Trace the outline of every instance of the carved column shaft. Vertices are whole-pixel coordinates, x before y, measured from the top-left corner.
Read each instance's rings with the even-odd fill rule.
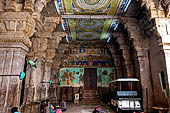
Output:
[[[21,86],[22,81],[20,79],[19,81],[19,76],[11,76],[14,75],[20,75],[20,72],[22,72],[24,67],[25,59],[25,55],[28,50],[28,49],[24,44],[20,43],[4,43],[0,42],[0,62],[1,60],[0,69],[0,75],[10,75],[8,76],[3,76],[5,77],[0,76],[0,84],[2,84],[0,88],[0,97],[1,101],[0,103],[0,107],[3,112],[9,112],[11,106],[19,106]],[[8,47],[8,48],[5,47],[9,46]]]
[[[170,50],[164,50],[166,62],[166,66],[168,77],[169,89],[170,87]],[[168,100],[169,106],[169,110],[170,108],[170,89],[168,93],[169,95],[168,94],[169,99],[168,97],[169,102]],[[170,113],[170,111],[168,112]],[[170,48],[170,47],[169,46],[169,48]]]
[[[123,74],[121,65],[120,58],[117,54],[114,46],[112,45],[108,45],[108,47],[111,53],[114,60],[115,70],[117,74],[117,78],[119,75],[119,77],[123,77]]]
[[[8,76],[0,77],[0,81],[3,85],[0,86],[0,99],[1,97],[0,107],[3,112],[10,112],[11,107],[15,106],[19,106],[22,82],[23,81],[19,80],[19,76],[12,76],[15,75],[20,75],[21,71],[22,73],[23,71],[25,60],[25,56],[28,51],[28,47],[32,46],[31,45],[31,41],[30,43],[29,37],[33,35],[35,26],[35,23],[31,16],[28,12],[21,12],[17,11],[19,12],[5,12],[1,13],[0,18],[0,59],[4,63],[0,64],[0,73],[4,75],[10,75]],[[9,7],[16,9],[15,2],[11,2],[11,3]]]
[[[120,49],[122,49],[123,58],[125,59],[125,64],[127,71],[127,77],[131,77],[135,75],[133,75],[134,73],[133,67],[132,63],[130,53],[129,47],[127,45],[123,36],[122,35],[121,33],[119,36],[118,34],[117,41],[119,43],[120,47]]]
[[[47,82],[49,82],[51,79],[51,70],[52,64],[52,60],[48,60],[47,62],[46,60],[45,66],[45,70],[44,79],[43,80]],[[49,84],[45,84],[46,92],[45,90],[45,94],[44,97],[45,95],[44,99],[45,98],[49,97]]]
[[[152,107],[154,102],[153,101],[153,90],[151,86],[151,78],[152,80],[150,73],[149,59],[148,54],[149,42],[148,38],[143,38],[140,30],[141,30],[138,25],[136,19],[130,19],[128,20],[124,20],[125,24],[126,27],[129,33],[129,37],[133,40],[133,44],[137,52],[139,66],[140,72],[140,79],[142,87],[143,103],[143,107],[145,112],[147,112],[148,109],[150,113],[152,111]]]
[[[167,75],[169,86],[169,87],[170,88],[170,37],[169,39],[170,35],[170,19],[164,18],[155,18],[156,23],[156,27],[155,31],[157,36],[162,39],[159,40],[159,45],[161,45],[160,48],[161,46],[163,53],[164,51],[166,64]],[[169,102],[168,100],[169,106],[169,110],[170,108],[170,89],[169,89],[168,94],[168,96]],[[158,16],[157,14],[156,16]]]
[[[151,84],[151,80],[150,71],[149,62],[148,51],[146,50],[139,50],[141,51],[137,51],[137,53],[140,69],[140,77],[142,86],[143,98],[143,105],[144,111],[152,112],[150,111],[152,111],[153,99],[153,92]]]
[[[5,0],[1,0],[0,3],[0,12],[3,11],[4,1]]]
[[[117,74],[117,76],[122,77],[123,77],[122,66],[121,68],[120,60],[119,56],[114,54],[115,55],[112,55],[114,59],[115,67]]]

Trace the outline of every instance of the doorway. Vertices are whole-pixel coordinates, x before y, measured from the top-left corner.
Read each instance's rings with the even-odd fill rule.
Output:
[[[97,69],[95,68],[85,68],[84,73],[84,89],[87,90],[96,90],[97,88]]]

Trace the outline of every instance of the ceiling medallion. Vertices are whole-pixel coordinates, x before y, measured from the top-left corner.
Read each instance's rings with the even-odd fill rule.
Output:
[[[84,0],[85,2],[86,3],[90,5],[98,4],[97,3],[101,0]]]
[[[100,37],[100,33],[96,32],[81,32],[77,33],[77,39],[80,40],[98,40]]]
[[[108,7],[111,3],[112,0],[72,0],[75,6],[80,9],[86,11],[92,11],[103,10]]]
[[[94,30],[101,28],[102,27],[104,22],[103,21],[102,19],[80,19],[78,22],[78,26],[85,29],[89,30],[90,29],[96,29]]]

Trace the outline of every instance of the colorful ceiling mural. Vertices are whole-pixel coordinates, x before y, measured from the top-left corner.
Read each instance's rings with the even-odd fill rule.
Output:
[[[123,16],[127,9],[131,1],[132,0],[57,0],[54,2],[57,10],[58,14],[65,15],[98,15],[117,16]],[[84,41],[97,40],[108,39],[109,41],[109,37],[110,31],[116,30],[116,29],[118,25],[118,20],[116,19],[104,19],[102,18],[98,19],[86,18],[82,19],[76,18],[63,18],[64,21],[63,28],[66,31],[67,35],[67,40],[69,40],[71,38],[75,40],[80,40]]]

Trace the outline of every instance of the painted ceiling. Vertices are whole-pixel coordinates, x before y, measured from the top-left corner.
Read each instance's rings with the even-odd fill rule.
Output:
[[[131,0],[57,0],[54,2],[57,10],[58,14],[65,15],[94,15],[113,16],[123,16],[128,8],[129,4],[130,4]],[[110,32],[116,29],[118,25],[118,21],[117,19],[105,18],[96,18],[98,19],[92,18],[63,18],[64,22],[64,23],[62,26],[65,31],[66,31],[67,35],[67,41],[70,39],[78,40],[83,41],[99,40],[106,39],[110,40]]]

